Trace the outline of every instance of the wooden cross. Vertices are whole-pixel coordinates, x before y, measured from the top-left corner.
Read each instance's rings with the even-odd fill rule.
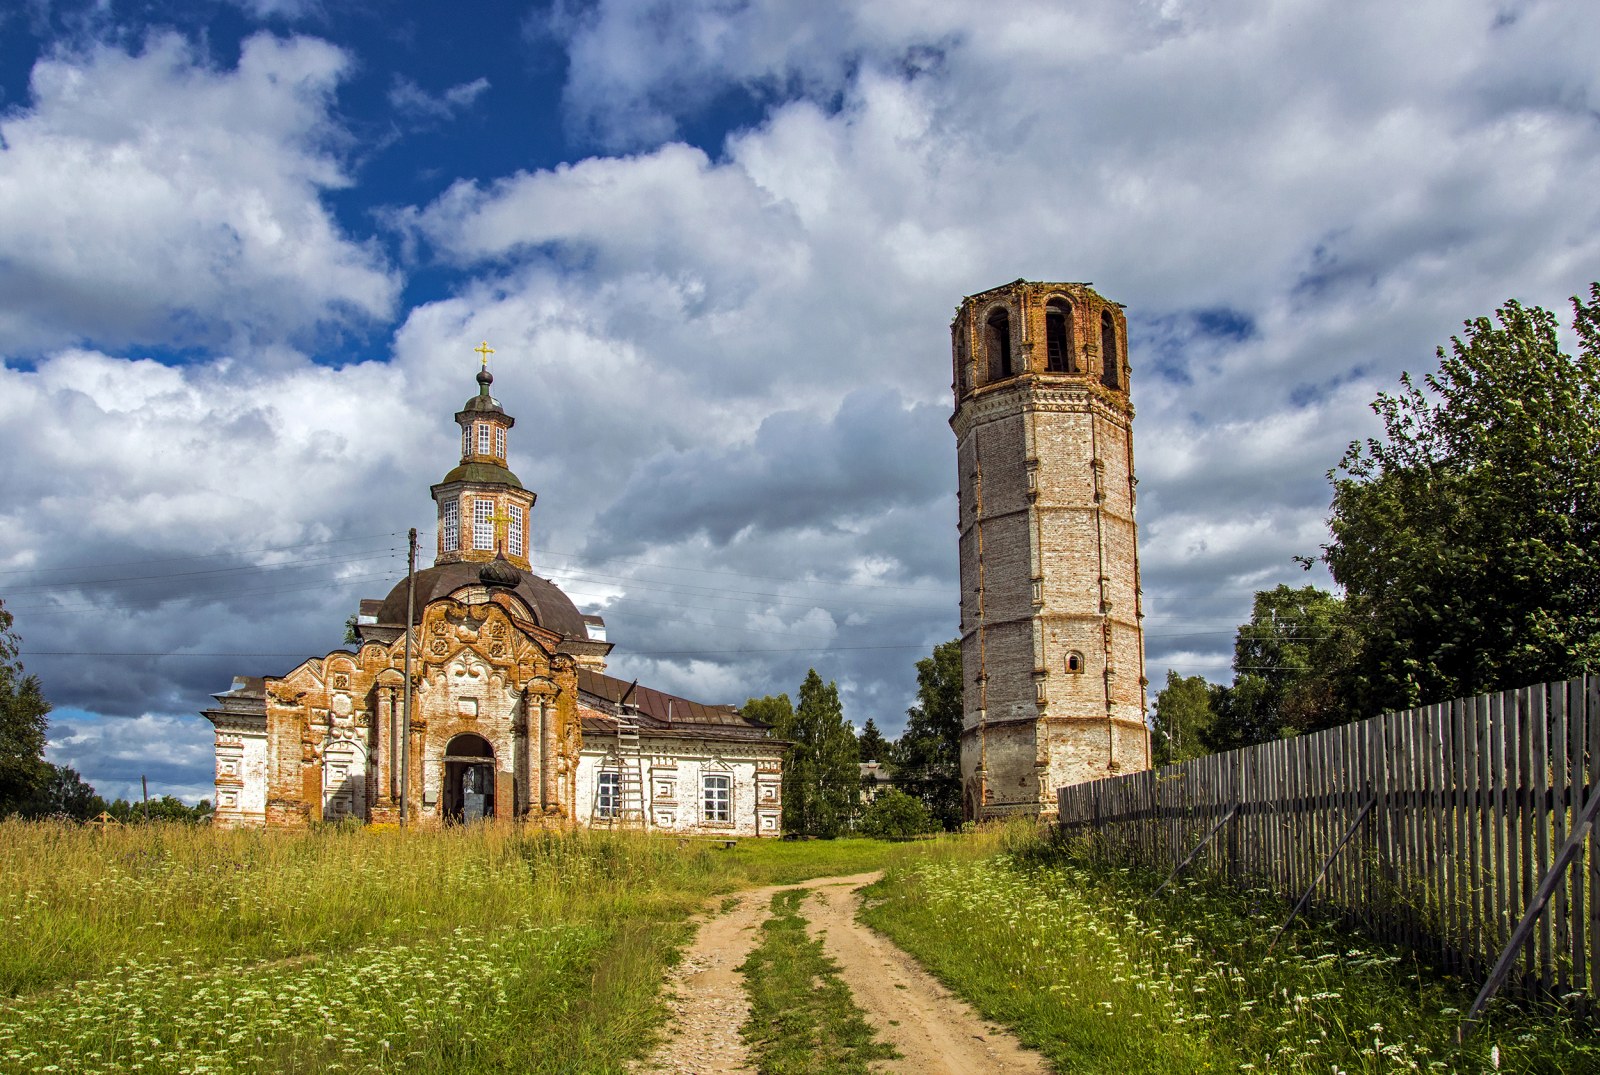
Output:
[[[496,552],[504,554],[504,541],[508,526],[513,520],[512,516],[499,514],[497,509],[496,513],[488,517],[488,521],[495,525],[496,543]]]
[[[483,341],[478,348],[474,349],[475,353],[479,353],[481,357],[483,368],[487,368],[488,355],[495,353],[494,349],[489,347],[486,341]]]

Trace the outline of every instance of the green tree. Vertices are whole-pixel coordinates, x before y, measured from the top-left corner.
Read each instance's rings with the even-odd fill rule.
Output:
[[[741,709],[745,715],[771,724],[776,735],[791,742],[783,772],[783,827],[786,832],[832,838],[852,821],[859,797],[859,773],[855,735],[844,719],[835,683],[824,684],[813,668],[800,688],[798,707],[792,704],[787,694],[749,699]]]
[[[889,757],[891,744],[883,736],[872,718],[868,718],[858,739],[859,761],[864,762],[886,762]]]
[[[1384,437],[1353,444],[1333,472],[1332,537],[1323,558],[1346,594],[1347,613],[1360,638],[1351,676],[1351,701],[1363,714],[1559,678],[1600,667],[1600,282],[1573,301],[1577,356],[1561,352],[1554,314],[1510,301],[1489,318],[1470,320],[1420,388],[1407,373],[1398,395],[1380,394],[1372,406],[1384,425]]]
[[[1215,719],[1213,696],[1224,688],[1209,683],[1203,676],[1180,677],[1175,671],[1169,669],[1165,685],[1154,697],[1152,719],[1152,751],[1155,764],[1162,765],[1180,763],[1209,753],[1202,737]]]
[[[212,819],[213,805],[209,800],[201,799],[195,806],[190,806],[171,794],[147,802],[132,802],[119,798],[110,804],[106,811],[114,818],[125,823],[169,821],[193,823],[207,823]]]
[[[918,703],[908,710],[908,724],[893,749],[890,758],[897,786],[923,801],[938,824],[949,830],[959,829],[962,819],[960,744],[962,728],[962,665],[959,639],[937,645],[930,656],[917,661]]]
[[[36,676],[24,675],[18,656],[20,640],[13,630],[13,616],[0,605],[0,818],[20,811],[50,779],[50,768],[43,758],[50,705],[43,696]]]
[[[858,828],[863,834],[878,839],[904,839],[934,831],[939,827],[923,801],[895,788],[888,788],[875,799],[863,814]]]
[[[23,816],[33,818],[68,818],[80,821],[89,820],[108,808],[108,804],[98,795],[93,787],[82,779],[77,771],[69,767],[45,763],[49,775],[19,811]]]
[[[1239,627],[1235,640],[1233,685],[1210,696],[1214,717],[1200,736],[1209,750],[1224,750],[1344,723],[1358,715],[1348,705],[1350,671],[1356,642],[1341,599],[1312,585],[1299,588],[1281,586],[1255,593],[1251,621]]]

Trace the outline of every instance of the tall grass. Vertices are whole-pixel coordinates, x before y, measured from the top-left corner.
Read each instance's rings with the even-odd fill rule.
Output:
[[[296,833],[232,832],[165,824],[107,830],[0,821],[0,920],[10,941],[0,951],[0,1070],[105,1072],[446,1071],[608,1072],[647,1050],[662,1013],[656,997],[663,972],[689,934],[688,918],[707,896],[747,885],[870,868],[894,852],[887,846],[859,840],[791,845],[745,842],[731,852],[639,833],[569,833],[485,825],[428,834],[343,826]]]
[[[1160,879],[1105,865],[1069,846],[1051,846],[1026,827],[1012,826],[967,845],[945,847],[928,860],[894,867],[883,883],[868,890],[867,922],[883,930],[990,1017],[1010,1025],[1066,1072],[1175,1073],[1210,1070],[1269,1072],[1571,1072],[1600,1070],[1600,1037],[1553,1012],[1524,1012],[1503,1005],[1492,1012],[1485,1033],[1458,1044],[1459,1015],[1473,998],[1462,984],[1442,979],[1363,938],[1314,922],[1292,931],[1270,952],[1270,938],[1287,909],[1267,891],[1226,890],[1191,881],[1156,901],[1149,895]]]

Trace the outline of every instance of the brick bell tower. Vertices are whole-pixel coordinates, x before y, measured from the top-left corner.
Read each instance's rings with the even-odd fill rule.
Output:
[[[1125,317],[1121,308],[1084,284],[1017,281],[963,299],[952,324],[954,414],[950,421],[957,439],[964,719],[961,755],[965,811],[968,819],[1055,814],[1057,787],[1149,767],[1142,632]]]

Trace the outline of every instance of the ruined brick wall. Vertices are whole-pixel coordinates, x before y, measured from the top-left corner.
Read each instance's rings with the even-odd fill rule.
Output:
[[[1019,282],[966,299],[952,326],[953,384],[957,405],[951,424],[957,436],[964,711],[962,762],[969,816],[1054,812],[1057,786],[1148,766],[1131,433],[1124,318],[1120,309],[1082,285]],[[1067,349],[1048,338],[1046,317],[1053,308],[1067,321]],[[1069,369],[1048,370],[1050,348]],[[1115,364],[1107,363],[1105,342],[1114,348]]]

